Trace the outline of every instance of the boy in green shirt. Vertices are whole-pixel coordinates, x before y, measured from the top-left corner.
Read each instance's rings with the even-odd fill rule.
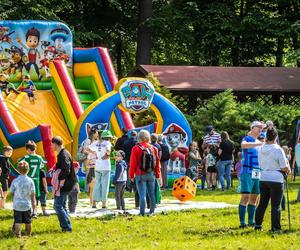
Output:
[[[28,141],[25,145],[26,150],[28,154],[26,155],[22,158],[18,160],[18,162],[25,161],[29,164],[29,168],[28,177],[30,177],[33,181],[35,186],[36,194],[36,199],[38,200],[39,199],[41,194],[40,191],[40,170],[45,166],[43,165],[47,163],[46,162],[40,155],[36,154],[36,149],[37,147],[34,141]],[[32,217],[36,218],[37,216],[37,207],[33,212]]]

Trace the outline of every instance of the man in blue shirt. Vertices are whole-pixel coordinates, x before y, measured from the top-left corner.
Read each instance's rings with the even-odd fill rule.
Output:
[[[247,136],[245,136],[242,140],[241,146],[242,150],[242,157],[241,182],[241,191],[242,195],[239,210],[240,228],[244,228],[247,227],[245,219],[247,209],[248,215],[248,226],[254,226],[254,219],[256,207],[257,199],[260,192],[259,188],[260,170],[258,159],[258,148],[263,144],[257,139],[266,125],[259,121],[254,121],[251,125],[251,129]]]

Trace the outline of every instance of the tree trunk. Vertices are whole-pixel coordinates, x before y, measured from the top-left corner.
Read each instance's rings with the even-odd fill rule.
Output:
[[[120,80],[123,76],[122,63],[122,53],[123,49],[122,38],[120,34],[118,37],[118,40],[116,42],[116,59],[117,69],[117,73]]]
[[[151,64],[151,36],[150,29],[145,23],[146,20],[151,17],[152,13],[152,0],[139,0],[139,17],[138,22],[137,43],[137,48],[136,63],[137,65],[142,64]]]
[[[277,43],[276,60],[276,67],[282,67],[283,65],[283,54],[284,42],[284,38],[282,37],[278,37],[277,39]]]

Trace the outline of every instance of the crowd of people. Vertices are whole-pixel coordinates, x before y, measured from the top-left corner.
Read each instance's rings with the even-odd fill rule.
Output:
[[[201,181],[201,190],[214,190],[219,187],[223,191],[230,189],[232,172],[236,172],[239,182],[237,191],[242,194],[238,210],[241,229],[251,225],[258,230],[262,228],[263,217],[270,199],[272,208],[272,231],[276,232],[281,230],[280,219],[280,204],[284,208],[285,199],[283,193],[284,176],[289,172],[290,149],[286,146],[280,147],[278,141],[278,133],[270,120],[266,124],[254,120],[247,135],[242,139],[241,146],[242,152],[235,152],[235,144],[231,141],[227,132],[216,133],[212,125],[208,126],[200,150],[196,141],[192,141],[187,156],[186,173],[194,182]],[[143,217],[146,213],[146,207],[150,208],[148,216],[153,216],[156,204],[160,202],[160,189],[168,188],[168,173],[167,168],[170,157],[169,147],[165,144],[162,135],[152,134],[145,130],[128,132],[127,129],[122,129],[123,135],[116,140],[109,130],[98,131],[92,128],[89,132],[88,138],[82,143],[76,156],[86,173],[86,190],[89,194],[91,207],[106,209],[110,184],[111,166],[111,160],[115,160],[115,172],[112,182],[115,188],[116,209],[125,211],[126,206],[124,196],[125,191],[134,191],[135,197],[135,204]],[[20,237],[21,229],[21,224],[26,224],[26,233],[31,234],[31,219],[37,217],[37,202],[41,203],[42,212],[45,217],[49,215],[46,209],[46,198],[48,191],[45,168],[46,161],[36,153],[36,144],[32,141],[28,141],[25,146],[27,154],[18,161],[17,170],[18,176],[12,181],[10,189],[13,194],[14,221],[13,230],[16,235]],[[51,182],[54,201],[54,206],[62,231],[72,231],[72,225],[67,213],[75,213],[80,190],[76,173],[80,165],[74,162],[68,150],[64,148],[62,139],[56,135],[52,140],[52,148],[57,154],[57,164],[49,171],[52,177]],[[3,153],[0,157],[0,192],[1,196],[0,205],[3,209],[7,197],[9,173],[13,167],[9,160],[14,150],[10,146],[4,146]],[[246,223],[246,213],[248,213],[248,223]],[[68,199],[68,209],[65,207]],[[257,207],[259,194],[260,200]],[[237,155],[236,161],[234,155]]]

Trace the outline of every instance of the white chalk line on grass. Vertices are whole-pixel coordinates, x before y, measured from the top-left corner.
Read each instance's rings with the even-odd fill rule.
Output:
[[[177,200],[171,200],[165,199],[161,201],[161,204],[157,204],[157,206],[155,210],[155,214],[160,214],[166,212],[186,210],[197,209],[221,209],[231,207],[237,207],[237,205],[228,204],[223,202],[213,202],[201,201],[203,202],[195,201],[181,202]],[[89,204],[89,199],[79,199],[78,204],[76,208],[76,212],[74,214],[70,214],[70,217],[75,218],[95,218],[110,215],[120,215],[125,213],[121,210],[116,210],[116,204],[115,199],[108,199],[108,209],[95,208],[91,208]],[[139,215],[139,209],[136,209],[135,206],[134,198],[126,198],[125,201],[126,210],[126,214],[133,215]],[[47,210],[49,214],[55,214],[53,207],[53,200],[47,200]],[[8,203],[5,209],[12,209],[12,203]],[[39,208],[37,213],[41,214],[41,209]],[[147,208],[146,213],[150,211]],[[101,204],[98,205],[101,206]]]

